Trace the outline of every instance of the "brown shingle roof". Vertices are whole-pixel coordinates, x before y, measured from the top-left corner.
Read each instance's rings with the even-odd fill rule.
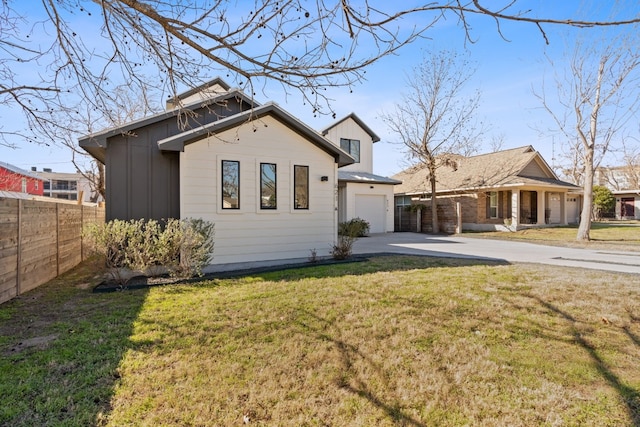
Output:
[[[554,185],[572,188],[578,188],[572,184],[560,181],[543,159],[531,146],[526,146],[477,156],[457,158],[457,168],[442,166],[437,171],[437,193],[445,192],[524,185]],[[416,194],[431,193],[428,178],[428,172],[425,166],[415,166],[391,177],[403,183],[394,187],[394,194]],[[538,172],[533,176],[527,176],[527,170]],[[528,168],[534,161],[533,168]]]

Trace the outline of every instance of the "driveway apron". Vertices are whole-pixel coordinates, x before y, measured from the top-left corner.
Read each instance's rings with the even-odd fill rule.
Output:
[[[629,252],[572,248],[561,247],[503,240],[494,240],[454,236],[432,235],[402,232],[398,233],[375,234],[365,238],[358,239],[354,245],[354,254],[390,253],[461,258],[467,258],[530,263],[564,266],[608,271],[640,274],[640,252]]]

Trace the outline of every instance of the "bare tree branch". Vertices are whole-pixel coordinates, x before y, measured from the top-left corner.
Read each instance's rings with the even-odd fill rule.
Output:
[[[382,119],[398,138],[412,164],[428,169],[431,193],[432,227],[434,232],[438,232],[437,203],[436,198],[437,170],[442,167],[457,167],[456,159],[460,156],[468,156],[477,150],[479,136],[483,133],[483,128],[476,123],[475,114],[478,107],[480,95],[476,92],[465,98],[462,91],[475,71],[468,61],[452,52],[444,51],[427,54],[422,64],[414,70],[407,83],[408,91],[402,95],[402,103],[396,103],[394,111],[382,115]]]
[[[622,138],[622,133],[630,122],[635,118],[640,106],[640,94],[635,90],[640,82],[640,52],[637,47],[637,40],[634,31],[595,43],[577,42],[568,62],[568,69],[563,76],[556,76],[556,88],[552,95],[543,86],[542,93],[537,95],[557,126],[557,130],[567,139],[566,150],[573,164],[567,170],[576,183],[582,184],[584,195],[582,214],[576,240],[590,240],[591,216],[593,208],[593,196],[594,172],[617,140]]]

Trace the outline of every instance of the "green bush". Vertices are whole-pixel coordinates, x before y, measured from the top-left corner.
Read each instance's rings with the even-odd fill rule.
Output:
[[[102,224],[92,224],[84,229],[84,235],[90,248],[105,259],[105,264],[114,280],[124,286],[135,271],[151,276],[155,276],[166,272],[175,277],[190,277],[202,274],[202,268],[211,261],[214,245],[214,224],[200,219],[187,219],[183,220],[169,219],[164,225],[155,220],[115,220]]]
[[[369,222],[363,219],[359,218],[354,218],[348,221],[340,223],[338,229],[338,235],[341,236],[360,237],[364,237],[369,234],[370,226]]]
[[[612,192],[607,188],[603,186],[595,185],[593,188],[593,215],[596,220],[600,220],[602,218],[606,216],[615,216],[615,198]]]

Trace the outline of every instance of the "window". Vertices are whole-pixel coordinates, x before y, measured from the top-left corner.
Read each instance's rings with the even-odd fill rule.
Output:
[[[498,218],[498,192],[490,192],[490,217],[493,218]]]
[[[35,190],[39,190],[39,181],[36,180],[35,183]]]
[[[395,201],[396,199],[396,206],[410,206],[411,204],[411,196],[396,196]]]
[[[360,163],[360,141],[358,140],[340,138],[340,148],[347,152],[355,159],[356,163]]]
[[[276,173],[276,164],[266,163],[261,163],[260,168],[260,209],[277,209],[277,196]]]
[[[239,162],[237,161],[222,160],[222,209],[239,209],[239,187],[240,173]]]
[[[294,209],[309,209],[309,166],[304,166],[294,165]]]
[[[26,178],[22,178],[21,181],[22,193],[26,193],[27,191],[27,180]]]

